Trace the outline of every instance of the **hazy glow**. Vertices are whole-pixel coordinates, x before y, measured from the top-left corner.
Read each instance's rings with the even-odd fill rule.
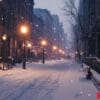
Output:
[[[7,40],[7,35],[5,33],[2,37],[2,38],[4,41]]]
[[[26,34],[28,31],[28,27],[23,25],[23,26],[20,27],[20,30],[22,34]]]
[[[31,43],[28,43],[27,46],[29,48],[33,47],[32,46]]]
[[[57,50],[57,46],[53,46],[53,49],[54,51]]]
[[[42,40],[41,43],[42,46],[46,46],[47,45],[47,41],[46,40]]]

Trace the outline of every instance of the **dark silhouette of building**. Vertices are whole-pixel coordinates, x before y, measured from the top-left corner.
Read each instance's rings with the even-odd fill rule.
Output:
[[[7,30],[5,34],[7,34],[8,51],[8,56],[11,56],[15,58],[21,58],[22,50],[21,51],[22,47],[22,38],[16,34],[18,34],[17,28],[18,22],[19,24],[22,20],[23,22],[26,21],[30,24],[31,27],[33,23],[33,12],[34,0],[2,0],[0,3],[0,26],[3,27],[2,30],[3,28],[2,33],[0,29],[0,34],[3,35],[4,33],[5,28]],[[32,32],[31,30],[31,32],[30,35]]]
[[[82,23],[84,31],[84,39],[83,39],[85,42],[84,48],[85,48],[84,52],[86,52],[86,56],[96,56],[100,57],[100,5],[99,7],[100,3],[100,0],[81,0],[80,5],[79,12],[81,16]]]

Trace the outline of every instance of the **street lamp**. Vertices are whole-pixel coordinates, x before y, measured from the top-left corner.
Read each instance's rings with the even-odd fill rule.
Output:
[[[61,49],[59,49],[58,52],[62,55],[64,56],[65,55],[65,51]]]
[[[59,49],[59,53],[62,53],[62,49]]]
[[[7,40],[7,35],[5,33],[2,37],[2,40],[5,41]]]
[[[46,40],[42,40],[41,43],[41,44],[43,48],[43,58],[42,61],[44,65],[45,62],[45,46],[47,45],[47,41]]]
[[[29,30],[28,26],[24,25],[23,24],[20,28],[20,32],[24,35],[28,35],[27,34]]]
[[[28,57],[30,60],[31,56],[31,50],[32,44],[30,43],[27,44],[28,50]]]
[[[53,55],[54,60],[55,59],[57,54],[57,52],[56,52],[58,48],[55,44],[52,48],[54,52]]]
[[[53,51],[56,51],[57,50],[57,46],[54,45],[53,47]]]
[[[27,45],[28,48],[31,48],[32,46],[31,42],[30,44],[29,42]]]
[[[7,35],[5,34],[4,33],[2,37],[3,43],[3,53],[2,51],[3,55],[3,71],[4,69],[4,64],[7,54],[7,53],[6,49],[7,51],[6,46]]]
[[[29,32],[29,27],[26,25],[21,25],[20,28],[20,32],[23,36],[23,69],[26,69],[26,61],[25,48],[26,50],[25,45],[25,38]]]

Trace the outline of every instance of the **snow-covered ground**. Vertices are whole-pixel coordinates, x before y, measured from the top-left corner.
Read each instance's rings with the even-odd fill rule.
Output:
[[[18,64],[11,70],[5,71],[1,71],[0,69],[0,100],[97,100],[96,97],[97,90],[91,81],[87,81],[85,78],[85,74],[80,69],[80,65],[71,60],[58,60],[56,61],[47,61],[46,64],[36,63],[27,63],[27,68],[26,70],[22,69],[22,65]]]

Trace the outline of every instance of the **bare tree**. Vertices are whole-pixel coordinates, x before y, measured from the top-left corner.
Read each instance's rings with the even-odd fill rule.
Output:
[[[73,32],[76,34],[74,34],[76,42],[76,48],[78,52],[78,56],[80,59],[80,52],[79,54],[80,50],[79,43],[80,39],[82,39],[84,35],[84,28],[82,23],[81,16],[79,12],[79,7],[78,6],[79,0],[64,0],[64,8],[63,8],[65,16],[69,16],[70,17],[72,21],[71,22],[72,28],[73,26]]]
[[[79,8],[77,2],[77,1],[81,1],[79,0],[64,0],[64,8],[63,8],[65,16],[70,16],[73,21],[74,22],[78,24],[82,34],[84,34],[84,31],[81,19],[81,16],[79,12]],[[73,22],[73,24],[74,24],[74,23]]]

